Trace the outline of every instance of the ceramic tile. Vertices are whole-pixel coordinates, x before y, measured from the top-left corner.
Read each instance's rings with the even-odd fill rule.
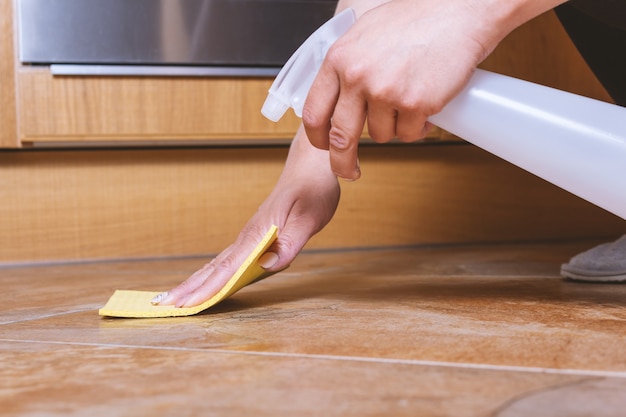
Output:
[[[288,271],[249,287],[205,314],[187,318],[139,320],[101,319],[95,311],[110,295],[109,287],[116,285],[131,289],[159,289],[177,282],[181,271],[193,270],[198,260],[177,261],[176,265],[156,262],[114,267],[109,265],[83,266],[59,274],[57,284],[54,278],[31,277],[38,288],[52,288],[55,298],[37,296],[32,303],[44,311],[66,305],[65,313],[0,326],[3,339],[95,344],[105,346],[133,346],[335,356],[550,368],[625,372],[626,368],[623,347],[626,341],[626,285],[588,285],[564,281],[558,275],[558,264],[580,249],[574,245],[511,245],[309,254],[300,257]],[[29,300],[19,300],[19,310],[28,311]],[[94,309],[77,310],[88,299]],[[73,291],[84,291],[89,296],[79,297]],[[21,291],[27,291],[27,284],[20,281]]]
[[[611,416],[623,410],[626,400],[621,393],[626,387],[626,380],[617,378],[592,378],[580,376],[454,368],[340,359],[258,355],[201,351],[83,346],[60,344],[5,343],[0,343],[0,353],[5,364],[0,372],[0,415],[7,416],[191,416],[450,416],[497,416],[548,415],[581,415],[563,411],[573,411],[593,394],[601,394],[592,402],[597,406],[595,415]],[[564,397],[574,401],[565,403]]]
[[[560,279],[558,265],[591,244],[577,243],[443,247],[304,254],[287,271],[245,289],[204,314],[187,318],[136,320],[99,318],[97,311],[115,289],[164,290],[176,284],[204,263],[203,259],[100,263],[0,269],[0,360],[0,416],[142,416],[146,415],[371,416],[487,416],[500,417],[584,415],[621,416],[626,403],[626,363],[623,358],[626,285],[583,285]]]
[[[23,267],[0,267],[0,281],[4,287],[0,295],[0,324],[26,320],[72,312],[91,310],[101,307],[102,303],[116,288],[137,289],[162,289],[182,280],[194,271],[197,264],[201,264],[202,259],[191,258],[182,260],[122,262],[107,262]]]

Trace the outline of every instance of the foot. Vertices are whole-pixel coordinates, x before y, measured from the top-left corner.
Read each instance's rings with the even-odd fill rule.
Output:
[[[561,276],[577,281],[600,282],[626,282],[626,234],[614,242],[602,244],[575,256],[568,263],[561,265]]]

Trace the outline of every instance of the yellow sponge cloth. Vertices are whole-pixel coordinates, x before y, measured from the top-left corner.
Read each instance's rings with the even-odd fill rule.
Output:
[[[265,270],[258,265],[259,258],[277,238],[278,229],[273,225],[261,241],[220,291],[208,300],[201,304],[193,307],[178,308],[171,306],[152,305],[151,300],[160,292],[116,290],[104,307],[99,310],[100,316],[134,318],[147,318],[168,317],[187,316],[196,314],[218,303],[244,287],[269,275]]]

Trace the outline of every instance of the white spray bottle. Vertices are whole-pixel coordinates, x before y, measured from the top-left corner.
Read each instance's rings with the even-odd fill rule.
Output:
[[[513,78],[478,69],[466,87],[439,113],[430,117],[430,122],[574,194],[626,219],[626,112],[626,108]],[[300,118],[305,99],[328,49],[355,21],[354,11],[348,9],[337,15],[323,25],[305,41],[284,66],[271,87],[262,112],[269,120],[278,121],[290,106]]]

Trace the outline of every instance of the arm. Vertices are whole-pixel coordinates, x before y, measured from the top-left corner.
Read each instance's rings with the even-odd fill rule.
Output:
[[[427,121],[428,117],[439,112],[468,82],[474,70],[495,48],[500,41],[514,29],[536,16],[564,2],[564,0],[391,0],[363,13],[352,28],[332,46],[313,84],[303,111],[303,120],[307,134],[314,146],[330,150],[330,161],[333,172],[340,177],[354,180],[360,177],[357,152],[359,138],[366,121],[371,138],[380,144],[396,137],[405,142],[417,141],[426,135],[431,126]]]
[[[274,189],[242,230],[233,244],[175,288],[156,297],[153,302],[164,305],[193,306],[201,303],[217,293],[222,288],[261,239],[272,224],[278,225],[279,235],[277,240],[260,260],[263,267],[270,272],[276,272],[289,266],[309,239],[330,221],[338,204],[340,193],[338,181],[331,169],[328,151],[315,148],[308,139],[302,126],[296,134],[290,148],[284,169]],[[349,0],[340,0],[338,6],[339,11],[352,6],[358,14],[387,0],[358,0],[358,4]]]
[[[158,296],[153,302],[163,305],[175,305],[179,307],[190,307],[201,303],[217,293],[222,288],[261,239],[273,223],[279,227],[278,239],[261,258],[261,266],[273,273],[288,267],[309,239],[330,221],[338,204],[340,191],[337,179],[330,169],[328,152],[314,148],[304,133],[304,129],[300,128],[292,143],[284,169],[274,189],[243,229],[233,244],[175,288]]]

